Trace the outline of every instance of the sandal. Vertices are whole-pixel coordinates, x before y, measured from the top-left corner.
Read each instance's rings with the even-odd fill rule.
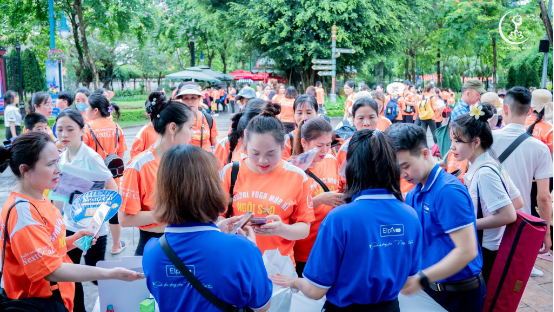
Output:
[[[112,255],[116,255],[122,252],[126,247],[126,246],[125,242],[121,241],[120,244],[120,248],[119,248],[116,250],[112,249],[111,252]]]

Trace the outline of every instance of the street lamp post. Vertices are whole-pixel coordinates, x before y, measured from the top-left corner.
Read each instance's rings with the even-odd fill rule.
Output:
[[[67,26],[67,22],[64,13],[54,14],[54,9],[53,0],[49,0],[49,12],[50,42],[50,46],[51,50],[55,50],[55,36],[56,22],[55,17],[61,14],[60,25],[60,36],[65,40],[69,35],[69,29]],[[59,73],[59,78],[60,91],[63,91],[62,76],[62,69],[60,63],[58,63]]]

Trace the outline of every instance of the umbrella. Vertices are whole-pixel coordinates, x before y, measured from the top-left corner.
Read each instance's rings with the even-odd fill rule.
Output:
[[[200,71],[205,74],[207,75],[215,78],[222,81],[233,81],[236,77],[212,70],[210,67],[203,65],[199,65],[201,66],[197,66],[184,69],[189,70]]]
[[[167,79],[176,80],[182,80],[191,79],[197,81],[202,81],[216,83],[218,84],[222,82],[218,79],[208,75],[198,70],[187,70],[189,69],[182,71],[174,73],[167,75],[166,76]]]
[[[229,74],[230,75],[235,77],[234,80],[245,79],[251,79],[255,76],[251,72],[242,70],[235,70],[235,71]]]

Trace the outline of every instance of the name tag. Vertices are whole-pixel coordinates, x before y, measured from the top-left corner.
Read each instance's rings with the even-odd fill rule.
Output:
[[[382,237],[397,236],[403,236],[404,234],[404,225],[402,224],[391,224],[387,225],[381,225],[380,228],[380,236]]]

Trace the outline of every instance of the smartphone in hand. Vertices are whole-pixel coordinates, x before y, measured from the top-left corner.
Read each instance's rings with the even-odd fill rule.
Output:
[[[267,218],[265,217],[253,217],[250,222],[250,225],[262,225],[267,224]]]
[[[247,212],[246,214],[241,217],[241,218],[230,232],[230,234],[236,234],[239,228],[241,228],[245,226],[253,217],[254,213],[252,212]]]

